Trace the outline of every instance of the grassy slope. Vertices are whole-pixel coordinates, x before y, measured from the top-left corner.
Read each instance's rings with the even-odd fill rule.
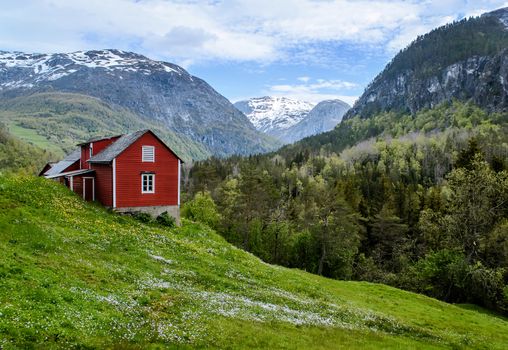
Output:
[[[58,156],[12,136],[6,131],[0,122],[0,173],[11,172],[30,174],[37,174],[48,161]]]
[[[186,223],[182,228],[170,230],[159,226],[142,224],[129,218],[111,214],[98,206],[84,203],[61,186],[43,179],[12,177],[0,177],[0,322],[0,348],[85,348],[106,347],[129,348],[185,345],[228,348],[389,348],[467,348],[504,349],[508,347],[508,320],[484,312],[446,304],[433,299],[377,284],[334,281],[300,271],[268,265],[251,255],[233,247],[212,231],[196,224]]]
[[[0,121],[7,125],[11,134],[21,139],[32,143],[40,148],[48,150],[61,156],[74,148],[76,144],[92,137],[120,134],[126,132],[149,128],[157,132],[168,144],[174,150],[186,160],[207,158],[211,154],[202,146],[184,136],[179,135],[152,121],[145,120],[123,108],[110,106],[98,99],[83,95],[67,93],[40,93],[27,96],[0,100]]]

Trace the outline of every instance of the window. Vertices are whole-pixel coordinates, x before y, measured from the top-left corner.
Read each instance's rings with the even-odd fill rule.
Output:
[[[142,146],[142,162],[155,162],[155,153],[154,146]]]
[[[141,182],[141,187],[142,193],[155,193],[155,174],[142,174],[141,177],[142,181]]]

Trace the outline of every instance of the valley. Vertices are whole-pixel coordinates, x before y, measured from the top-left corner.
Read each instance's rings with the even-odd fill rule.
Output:
[[[330,100],[322,101],[317,104],[286,98],[279,98],[266,96],[259,98],[254,98],[247,101],[239,101],[234,104],[239,110],[245,114],[256,128],[256,129],[276,138],[285,144],[296,142],[306,137],[322,133],[331,130],[341,122],[343,116],[350,107],[347,103],[339,100]]]
[[[381,2],[372,7],[386,14],[370,13],[371,28],[357,38],[355,16],[340,33],[326,31],[344,24],[333,16],[333,27],[324,26],[326,16],[293,23],[291,18],[338,4],[332,2],[293,4],[291,16],[280,22],[263,16],[281,16],[277,11],[243,12],[242,35],[214,25],[208,15],[233,23],[225,4],[210,2],[192,24],[197,28],[178,25],[166,32],[146,24],[150,40],[136,36],[143,28],[103,42],[129,42],[126,49],[77,50],[52,49],[54,53],[26,53],[14,49],[0,52],[0,330],[0,349],[176,349],[185,348],[252,349],[507,349],[508,338],[508,7],[486,12],[476,7],[447,18],[435,14],[423,21],[407,3]],[[86,140],[72,166],[55,177],[43,178],[40,170],[61,159]],[[413,41],[386,60],[396,42],[412,22],[419,24]],[[154,207],[171,206],[176,214],[156,215],[149,213]],[[122,182],[125,207],[117,206],[117,183]],[[192,4],[182,1],[165,14],[181,11]],[[372,73],[366,62],[381,62],[384,67]],[[272,32],[282,33],[249,42],[251,37]],[[206,81],[227,82],[232,86],[213,87]],[[394,16],[399,20],[382,27],[379,17],[387,21]],[[308,33],[323,35],[317,46]],[[227,50],[223,41],[225,34],[234,47]],[[307,31],[304,37],[289,39],[300,30]],[[87,40],[98,42],[96,36],[80,33]],[[280,52],[264,47],[278,42]],[[96,200],[96,190],[110,205]],[[240,14],[246,4],[232,6]],[[131,7],[153,5],[135,2]],[[158,4],[161,10],[174,3]],[[175,24],[165,20],[163,29]]]

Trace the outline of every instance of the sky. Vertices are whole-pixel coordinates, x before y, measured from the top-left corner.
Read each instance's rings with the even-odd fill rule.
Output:
[[[176,63],[204,80],[233,102],[248,98],[268,95],[289,97],[316,103],[326,99],[338,98],[352,104],[370,82],[396,54],[418,36],[446,23],[508,6],[508,1],[488,0],[426,0],[422,1],[400,0],[369,1],[359,0],[185,0],[30,0],[14,1],[0,0],[0,50],[45,53],[70,52],[85,50],[113,48],[136,52],[154,59]]]

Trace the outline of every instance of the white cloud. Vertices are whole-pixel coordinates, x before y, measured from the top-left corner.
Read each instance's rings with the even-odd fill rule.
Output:
[[[0,44],[2,48],[29,51],[55,52],[107,47],[135,50],[155,57],[190,63],[211,60],[254,61],[266,63],[276,60],[292,59],[286,52],[295,48],[305,50],[306,45],[318,45],[314,56],[319,60],[319,46],[332,42],[345,42],[363,45],[374,45],[383,47],[391,53],[405,46],[418,35],[446,22],[469,14],[506,5],[506,1],[486,0],[428,0],[424,1],[386,0],[334,0],[324,1],[302,0],[276,0],[187,1],[143,0],[136,1],[118,0],[31,0],[22,3],[1,0],[2,6],[0,17]]]
[[[354,103],[359,96],[349,95],[342,94],[344,90],[348,90],[357,87],[357,84],[350,82],[339,80],[333,80],[317,79],[313,80],[306,76],[307,80],[302,83],[292,84],[279,84],[270,86],[264,91],[267,95],[276,96],[282,96],[315,103],[329,99],[340,99],[350,104]]]

